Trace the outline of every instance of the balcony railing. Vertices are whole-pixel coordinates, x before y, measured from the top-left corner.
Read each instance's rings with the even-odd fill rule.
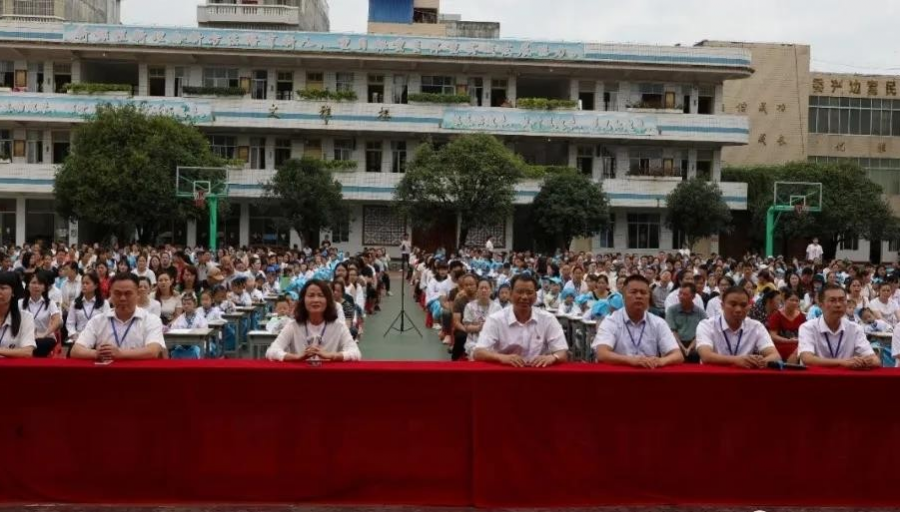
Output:
[[[265,23],[291,25],[298,25],[300,19],[299,8],[293,6],[259,5],[207,4],[198,6],[197,10],[198,16],[198,23]]]

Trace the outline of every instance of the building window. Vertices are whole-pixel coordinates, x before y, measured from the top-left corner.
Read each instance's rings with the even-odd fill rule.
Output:
[[[266,169],[266,138],[250,137],[250,169]]]
[[[214,135],[209,137],[209,141],[212,153],[223,159],[232,160],[235,158],[236,146],[236,138],[232,136]]]
[[[275,165],[276,169],[280,168],[288,161],[292,158],[292,141],[289,139],[275,139]]]
[[[166,71],[165,67],[154,67],[148,67],[148,92],[150,96],[162,97],[166,95]]]
[[[821,134],[870,135],[879,136],[900,136],[900,100],[884,99],[810,96],[809,117],[809,132]]]
[[[507,102],[508,94],[508,81],[505,79],[491,79],[491,107],[500,107]]]
[[[5,129],[0,129],[0,161],[11,162],[13,151],[13,143],[11,130]]]
[[[6,87],[10,88],[14,87],[14,83],[15,67],[13,61],[0,61],[0,87]]]
[[[888,251],[891,252],[900,252],[900,239],[894,239],[890,241],[889,240]]]
[[[285,101],[293,99],[293,72],[289,71],[278,71],[277,74],[276,95],[276,99]]]
[[[354,73],[336,73],[336,91],[341,92],[350,92],[354,91]]]
[[[602,164],[602,179],[615,179],[616,175],[616,159],[613,152],[605,148],[601,148],[600,152],[600,156]]]
[[[444,94],[455,94],[456,92],[454,76],[421,76],[421,93]]]
[[[859,251],[859,239],[857,235],[850,233],[852,234],[845,234],[842,238],[840,245],[840,249],[846,251]]]
[[[381,172],[382,168],[382,141],[368,141],[366,144],[366,172]]]
[[[348,243],[350,236],[350,222],[349,218],[337,223],[332,229],[331,232],[331,239],[332,243]]]
[[[384,103],[384,75],[368,75],[368,82],[367,97],[369,103]]]
[[[268,70],[256,70],[252,72],[251,89],[251,99],[263,100],[267,99],[268,85]]]
[[[43,163],[43,132],[40,130],[28,130],[26,133],[26,149],[27,163],[32,164],[38,164]]]
[[[183,88],[186,82],[186,69],[183,67],[174,67],[174,96],[179,97],[183,96]]]
[[[578,146],[577,150],[576,165],[582,174],[588,176],[592,176],[593,171],[594,147],[590,146]]]
[[[408,75],[393,75],[393,103],[398,104],[406,104],[408,101]]]
[[[687,238],[685,234],[682,230],[676,229],[672,231],[672,250],[679,250],[686,246],[687,242]]]
[[[70,149],[70,133],[66,131],[62,131],[58,132],[52,132],[52,148],[53,164],[62,164],[67,156],[69,155]]]
[[[629,170],[629,174],[638,176],[659,175],[663,175],[663,167],[662,150],[656,149],[631,149],[629,156],[630,161]]]
[[[0,199],[0,244],[7,246],[15,244],[16,236],[16,199],[7,198],[5,199]]]
[[[208,87],[234,88],[239,87],[238,68],[203,68],[203,86]]]
[[[306,75],[306,89],[311,90],[324,90],[324,74],[321,72],[308,72]]]
[[[350,139],[336,139],[334,142],[334,160],[339,161],[353,161],[354,141]]]
[[[631,213],[627,215],[628,227],[628,249],[659,249],[660,224],[660,214],[643,214]]]
[[[405,173],[406,169],[407,155],[407,146],[406,141],[391,141],[392,159],[392,164],[391,173]]]
[[[71,64],[67,63],[54,63],[54,85],[56,93],[65,93],[67,85],[71,83],[72,76],[71,73]]]
[[[599,247],[605,249],[611,249],[615,248],[615,214],[610,214],[609,224],[602,229],[599,234]]]
[[[661,84],[644,83],[639,85],[640,102],[637,106],[643,108],[647,108],[660,109],[664,108],[665,86]]]

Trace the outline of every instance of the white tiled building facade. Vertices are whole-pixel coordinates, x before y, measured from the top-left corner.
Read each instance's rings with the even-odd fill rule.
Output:
[[[299,244],[297,233],[281,231],[259,208],[263,186],[283,160],[305,156],[351,161],[356,170],[337,174],[354,213],[350,224],[326,235],[351,252],[364,246],[395,246],[404,231],[412,231],[415,244],[442,243],[436,233],[409,229],[389,208],[394,189],[415,149],[427,135],[439,143],[461,133],[493,133],[532,164],[575,166],[601,184],[612,201],[615,227],[578,247],[587,250],[650,252],[678,248],[678,237],[665,228],[665,196],[685,177],[701,176],[719,181],[722,147],[748,144],[749,126],[745,117],[723,114],[722,83],[751,75],[749,51],[730,48],[673,47],[290,32],[192,28],[180,29],[64,23],[35,26],[0,25],[0,144],[0,237],[3,243],[78,236],[88,242],[90,229],[54,215],[52,193],[54,167],[67,155],[71,130],[101,102],[138,103],[153,112],[170,112],[194,123],[207,134],[215,151],[225,157],[247,159],[244,167],[229,172],[232,214],[220,221],[220,244]],[[538,183],[523,183],[517,189],[517,213],[504,224],[469,236],[476,244],[490,232],[503,248],[529,249],[533,236],[525,209],[539,189]],[[61,85],[80,82],[131,83],[134,96],[122,98],[64,94]],[[525,96],[579,100],[579,111],[534,111],[511,107]],[[449,106],[409,102],[409,95],[420,92],[466,94],[471,104]],[[168,235],[177,243],[206,245],[205,221],[174,227]],[[297,90],[355,91],[357,101],[317,102],[299,100]],[[189,97],[185,86],[243,87],[244,97]],[[721,183],[724,197],[733,210],[747,209],[747,189],[745,184]]]

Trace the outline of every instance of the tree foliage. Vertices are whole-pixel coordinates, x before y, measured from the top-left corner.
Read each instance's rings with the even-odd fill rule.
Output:
[[[319,235],[322,230],[336,228],[349,219],[349,209],[343,199],[341,184],[326,167],[323,161],[309,158],[289,160],[277,170],[273,178],[264,187],[267,196],[275,200],[268,206],[274,215],[281,218],[301,235],[305,244],[317,247],[319,243]]]
[[[184,221],[189,214],[196,211],[190,203],[176,198],[175,171],[178,166],[219,166],[222,162],[212,154],[206,137],[195,127],[183,124],[173,117],[149,115],[133,105],[117,107],[106,105],[98,107],[94,117],[74,130],[72,150],[57,172],[54,185],[57,212],[63,217],[87,221],[111,234],[115,233],[127,240],[136,229],[143,243],[153,242],[162,227],[174,221]]]
[[[748,183],[748,206],[751,217],[751,234],[757,247],[761,247],[764,242],[766,211],[772,205],[774,182],[779,181],[804,182],[819,182],[823,184],[822,212],[799,216],[791,212],[785,212],[780,218],[775,234],[783,239],[818,237],[823,243],[827,257],[833,255],[838,244],[847,236],[858,237],[870,240],[890,239],[898,237],[898,222],[884,197],[881,187],[869,179],[864,170],[855,164],[843,163],[837,165],[797,162],[779,166],[768,166],[729,168],[723,169],[723,181]]]
[[[460,219],[459,246],[464,245],[471,229],[495,225],[506,220],[512,212],[516,184],[524,177],[525,167],[523,161],[493,136],[481,134],[460,136],[437,151],[430,141],[419,147],[405,174],[395,190],[395,197],[400,211],[416,225],[426,227],[447,216]]]
[[[666,198],[668,212],[666,222],[667,227],[673,230],[678,230],[683,233],[691,249],[700,239],[716,235],[729,230],[732,222],[732,215],[729,207],[723,198],[722,192],[717,184],[699,178],[695,178],[690,180],[682,181]]]
[[[544,180],[541,190],[534,199],[532,217],[539,232],[552,243],[553,248],[569,247],[575,237],[592,237],[601,231],[609,222],[609,203],[601,185],[593,183],[589,178],[574,169],[563,171],[557,169]]]

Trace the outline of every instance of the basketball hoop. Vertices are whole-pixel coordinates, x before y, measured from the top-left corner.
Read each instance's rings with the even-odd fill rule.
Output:
[[[205,198],[205,191],[201,189],[197,189],[199,190],[194,191],[194,203],[196,207],[200,208],[204,208],[206,203]]]
[[[794,205],[795,214],[799,217],[803,217],[808,211],[808,210],[807,206],[803,203],[798,203]]]

